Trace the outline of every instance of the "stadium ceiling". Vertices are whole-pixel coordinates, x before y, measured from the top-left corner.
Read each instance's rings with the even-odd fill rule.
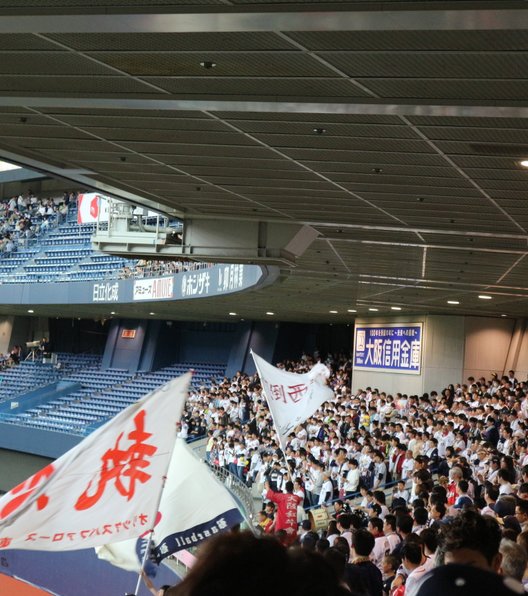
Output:
[[[133,201],[185,218],[247,221],[304,223],[320,234],[292,267],[283,267],[279,282],[257,293],[180,304],[167,318],[228,318],[228,310],[248,319],[265,319],[269,310],[282,320],[347,322],[357,314],[413,312],[525,316],[528,312],[528,171],[520,162],[528,157],[528,11],[525,1],[398,1],[314,2],[239,0],[5,0],[0,3],[0,157]]]

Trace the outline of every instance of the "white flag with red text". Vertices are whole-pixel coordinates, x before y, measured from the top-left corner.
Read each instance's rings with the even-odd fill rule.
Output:
[[[253,352],[252,354],[278,435],[282,448],[286,445],[287,438],[297,425],[301,424],[309,418],[325,401],[329,401],[335,398],[333,391],[326,383],[330,373],[329,369],[323,363],[318,363],[307,373],[301,374],[289,372],[275,367]]]
[[[51,550],[55,551],[84,549],[140,536],[153,527],[163,481],[170,462],[192,373],[187,373],[152,392],[120,413],[54,462],[38,472],[0,498],[0,549]]]

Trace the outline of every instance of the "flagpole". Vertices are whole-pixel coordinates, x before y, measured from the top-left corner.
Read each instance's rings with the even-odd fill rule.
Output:
[[[134,593],[137,596],[141,585],[142,574],[145,566],[150,549],[151,539],[154,533],[156,520],[167,479],[168,472],[172,458],[176,442],[178,439],[179,430],[181,430],[181,417],[180,420],[176,422],[176,427],[177,431],[172,445],[172,451],[171,455],[168,459],[166,468],[163,476],[162,477],[162,482],[152,520],[152,526],[148,533],[147,545],[141,563],[141,568],[139,572],[135,590]]]

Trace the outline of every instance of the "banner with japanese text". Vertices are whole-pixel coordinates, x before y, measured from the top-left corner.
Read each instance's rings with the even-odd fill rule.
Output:
[[[153,527],[163,482],[172,454],[191,376],[187,373],[157,389],[124,410],[72,449],[0,498],[0,549],[53,550],[57,551],[83,549],[138,537]]]
[[[375,370],[395,373],[420,374],[421,366],[423,330],[422,323],[410,323],[406,324],[360,324],[355,329],[354,354],[354,368],[361,370]]]
[[[206,464],[198,460],[193,454],[183,439],[177,439],[159,509],[159,519],[156,524],[152,540],[154,544],[153,552],[158,562],[175,552],[195,546],[204,540],[241,523],[244,519],[234,498],[224,485],[216,478]]]
[[[287,438],[296,426],[308,419],[325,401],[329,401],[335,398],[333,391],[326,383],[331,371],[323,364],[318,363],[307,373],[301,374],[293,373],[274,367],[252,351],[252,354],[282,447],[286,444]]]

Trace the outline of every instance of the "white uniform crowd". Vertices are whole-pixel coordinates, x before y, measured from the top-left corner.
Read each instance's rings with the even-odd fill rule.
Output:
[[[494,374],[489,379],[469,377],[464,384],[450,385],[440,391],[422,395],[388,394],[371,386],[351,393],[351,358],[343,353],[325,360],[332,372],[330,382],[336,400],[328,402],[291,434],[284,454],[279,449],[269,410],[257,376],[249,376],[241,373],[193,393],[189,399],[184,432],[190,436],[208,433],[207,459],[211,465],[224,467],[249,486],[266,482],[273,491],[285,491],[288,478],[294,480],[294,493],[301,497],[305,508],[334,505],[335,519],[323,534],[315,534],[305,520],[298,536],[303,546],[321,551],[340,549],[345,554],[349,588],[357,593],[362,580],[365,595],[412,594],[424,574],[435,565],[457,518],[466,534],[469,514],[491,521],[501,530],[502,573],[523,581],[528,560],[528,454],[526,436],[528,412],[528,382],[516,379],[513,370],[501,377]],[[306,373],[316,360],[304,354],[299,361],[288,361],[277,365],[291,372]],[[274,532],[274,505],[268,503],[259,516],[259,527],[264,534]],[[373,540],[365,539],[363,527]]]

